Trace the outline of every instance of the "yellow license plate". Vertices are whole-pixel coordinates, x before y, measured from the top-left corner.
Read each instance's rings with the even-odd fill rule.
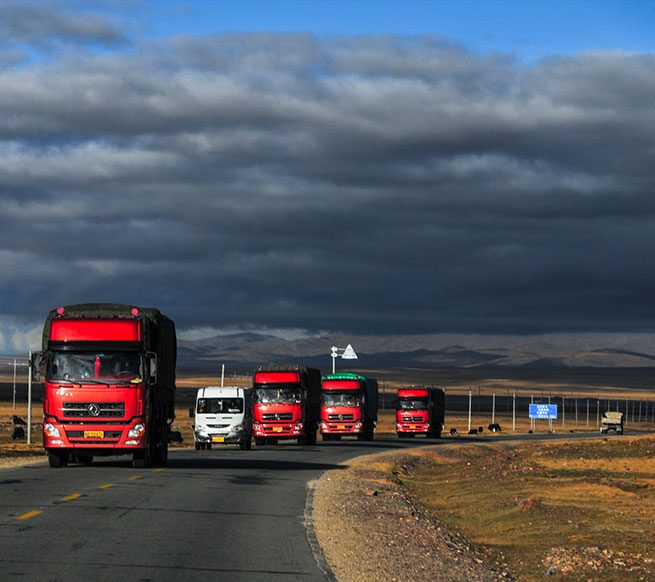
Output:
[[[273,427],[273,431],[276,432],[282,432],[283,430],[283,428],[281,427]]]
[[[213,437],[212,440],[213,443],[223,443],[225,442],[225,438],[223,437]]]
[[[104,431],[84,431],[84,437],[87,438],[104,438]]]
[[[339,425],[338,424],[337,429],[346,429],[349,428],[345,425]]]
[[[410,429],[418,429],[418,427],[414,425],[410,425],[409,428]]]

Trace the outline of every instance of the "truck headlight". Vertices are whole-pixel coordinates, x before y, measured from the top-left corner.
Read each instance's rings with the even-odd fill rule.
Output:
[[[46,423],[44,426],[44,431],[47,436],[57,438],[61,437],[60,431],[51,423]]]
[[[230,430],[233,432],[239,432],[243,431],[244,428],[242,424],[239,424],[232,426]]]
[[[145,428],[144,424],[140,423],[137,423],[134,427],[129,430],[127,436],[131,438],[136,438],[140,436],[145,432]]]

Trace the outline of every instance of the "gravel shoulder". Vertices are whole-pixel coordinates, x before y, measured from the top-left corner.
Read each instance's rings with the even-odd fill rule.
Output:
[[[341,468],[328,471],[310,485],[313,489],[312,520],[316,537],[326,561],[332,570],[338,582],[408,582],[413,581],[458,582],[465,580],[472,582],[514,580],[484,549],[474,547],[462,537],[449,531],[414,506],[412,502],[394,477],[401,471],[407,471],[421,461],[419,456],[407,451],[368,455],[349,460]]]

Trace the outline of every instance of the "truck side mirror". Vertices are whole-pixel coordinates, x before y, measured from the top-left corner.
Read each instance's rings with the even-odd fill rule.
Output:
[[[148,374],[149,378],[148,379],[149,383],[153,384],[157,382],[157,373],[158,369],[157,360],[157,354],[149,352],[148,355]]]
[[[29,367],[32,379],[35,382],[39,382],[41,378],[41,370],[45,362],[44,352],[34,352],[31,359],[29,363]]]

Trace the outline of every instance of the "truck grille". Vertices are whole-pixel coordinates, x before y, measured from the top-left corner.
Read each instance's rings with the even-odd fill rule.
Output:
[[[65,418],[77,417],[110,418],[123,417],[125,413],[125,404],[122,402],[103,402],[99,403],[85,402],[65,402],[63,414]],[[93,413],[97,410],[97,414]]]
[[[104,431],[104,439],[118,439],[121,437],[122,431]],[[66,431],[67,437],[74,439],[84,439],[84,431]],[[103,440],[98,442],[104,442]]]
[[[328,415],[328,420],[331,421],[342,421],[350,420],[350,421],[354,420],[354,415],[352,414],[332,414]]]
[[[273,420],[282,421],[289,421],[293,419],[293,413],[289,412],[290,413],[264,413],[261,418],[265,421],[275,421]]]
[[[407,422],[423,422],[423,419],[420,417],[404,417],[403,416],[402,421]]]
[[[206,426],[209,428],[213,428],[218,429],[227,428],[231,425],[227,424],[207,424]]]

